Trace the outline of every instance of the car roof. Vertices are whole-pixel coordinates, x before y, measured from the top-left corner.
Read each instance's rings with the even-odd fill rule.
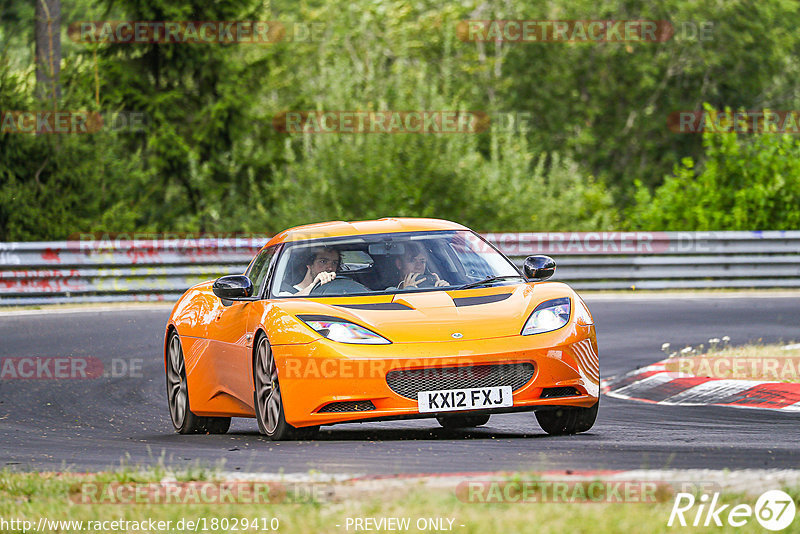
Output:
[[[353,221],[354,222],[335,221],[305,225],[288,229],[274,236],[264,247],[268,247],[279,243],[299,241],[329,237],[354,236],[368,234],[446,230],[469,230],[465,226],[447,220],[424,218],[382,218],[377,220]]]

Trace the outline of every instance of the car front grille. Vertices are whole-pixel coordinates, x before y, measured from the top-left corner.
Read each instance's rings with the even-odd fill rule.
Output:
[[[387,385],[397,394],[407,398],[416,400],[419,391],[429,391],[486,387],[497,386],[511,386],[513,392],[525,385],[534,375],[534,364],[527,362],[522,363],[480,365],[476,366],[450,367],[440,367],[389,371],[386,376]]]
[[[366,401],[352,401],[336,402],[330,403],[322,407],[317,413],[345,412],[355,412],[370,411],[375,409],[374,404],[368,400]]]

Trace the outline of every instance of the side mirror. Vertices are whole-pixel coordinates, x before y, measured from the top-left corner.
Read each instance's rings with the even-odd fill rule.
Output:
[[[551,257],[543,255],[527,256],[523,266],[523,271],[526,277],[530,281],[543,281],[553,276],[556,268],[556,263]]]
[[[241,275],[229,275],[218,278],[213,284],[212,289],[214,294],[220,298],[226,300],[238,300],[249,299],[252,295],[254,290],[252,282],[247,276]]]

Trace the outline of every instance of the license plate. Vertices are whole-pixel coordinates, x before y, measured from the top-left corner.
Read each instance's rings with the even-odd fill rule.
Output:
[[[513,406],[513,402],[511,386],[496,386],[492,387],[448,390],[430,391],[423,391],[418,393],[418,408],[420,413],[467,410],[508,407]]]

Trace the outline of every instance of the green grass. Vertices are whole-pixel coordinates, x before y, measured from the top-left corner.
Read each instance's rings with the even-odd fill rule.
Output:
[[[120,470],[89,475],[0,472],[0,518],[28,520],[36,525],[41,517],[53,520],[94,521],[111,520],[141,521],[149,519],[172,522],[173,528],[181,519],[196,520],[204,518],[210,530],[213,518],[249,518],[265,518],[269,527],[271,518],[278,518],[280,533],[316,533],[355,532],[352,526],[346,530],[347,518],[410,517],[411,527],[407,532],[418,532],[415,525],[419,518],[451,518],[455,533],[585,533],[720,532],[751,532],[761,530],[754,518],[744,527],[670,528],[666,525],[673,503],[671,496],[660,498],[654,503],[524,503],[485,504],[465,502],[454,491],[455,484],[439,483],[433,487],[427,487],[424,480],[405,480],[371,481],[355,485],[347,482],[329,484],[321,499],[302,499],[302,504],[82,504],[70,499],[86,483],[131,482],[144,483],[165,480],[216,480],[216,474],[208,469],[176,474],[157,468],[146,471],[124,468]],[[756,497],[737,494],[724,494],[721,501],[733,504],[755,504]],[[522,473],[508,476],[509,481],[537,480]],[[785,532],[800,532],[800,518],[796,520]],[[47,532],[75,532],[75,528],[48,529]],[[791,489],[790,493],[797,503],[800,491]],[[21,532],[21,529],[4,528],[3,532]],[[217,532],[234,531],[230,523],[228,530],[217,528]],[[142,531],[129,527],[130,532]]]

